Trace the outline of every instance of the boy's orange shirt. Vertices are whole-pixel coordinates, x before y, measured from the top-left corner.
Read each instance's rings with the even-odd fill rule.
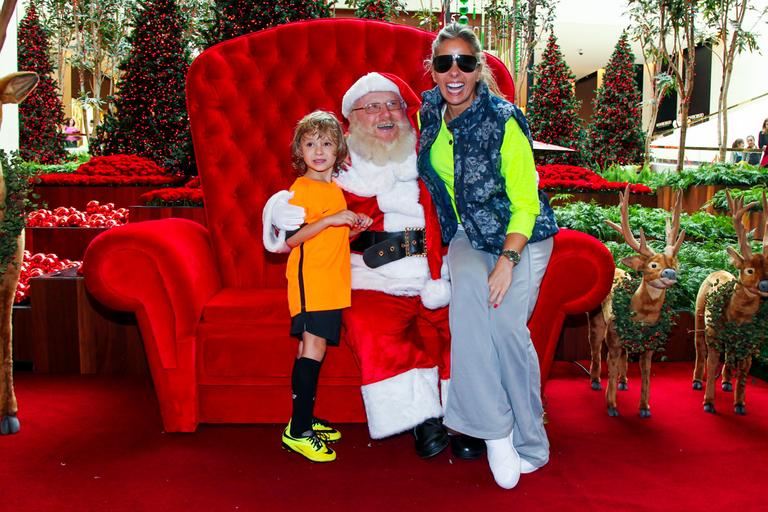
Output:
[[[286,274],[288,282],[288,296],[290,315],[293,317],[302,311],[302,291],[306,311],[318,311],[339,309],[349,307],[351,303],[351,276],[349,238],[350,227],[346,226],[333,226],[325,229],[314,237],[292,249],[287,263]],[[295,193],[290,203],[304,208],[306,213],[304,222],[308,224],[347,208],[342,191],[335,183],[325,183],[302,176],[298,178],[289,189]]]

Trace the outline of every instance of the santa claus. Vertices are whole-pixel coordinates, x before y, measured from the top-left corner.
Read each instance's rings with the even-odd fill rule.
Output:
[[[362,392],[371,438],[382,438],[413,429],[417,454],[429,458],[439,453],[450,443],[456,457],[475,458],[483,454],[484,442],[465,436],[448,436],[440,419],[449,381],[450,341],[447,307],[450,291],[438,221],[428,193],[419,180],[417,170],[415,117],[420,105],[419,97],[398,77],[383,73],[369,73],[355,82],[343,97],[341,113],[349,120],[348,144],[352,163],[335,180],[344,191],[348,209],[373,218],[372,227],[351,243],[352,305],[343,315],[346,340],[356,356],[362,375]],[[304,209],[288,204],[291,194],[282,190],[270,198],[263,212],[265,248],[273,252],[286,252],[285,233],[299,228],[304,219]]]

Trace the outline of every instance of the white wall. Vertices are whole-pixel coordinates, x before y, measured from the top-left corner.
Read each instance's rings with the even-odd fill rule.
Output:
[[[15,15],[11,18],[7,31],[6,39],[0,54],[0,76],[4,76],[10,73],[17,71],[17,27],[22,15],[21,1],[17,5]],[[18,106],[14,104],[2,105],[3,113],[2,127],[0,127],[0,148],[9,151],[14,151],[19,149],[19,133]]]

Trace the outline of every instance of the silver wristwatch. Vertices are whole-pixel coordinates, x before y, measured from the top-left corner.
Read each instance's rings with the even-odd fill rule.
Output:
[[[514,264],[517,265],[520,261],[521,257],[519,252],[518,252],[514,250],[509,249],[501,251],[501,256],[505,257]]]

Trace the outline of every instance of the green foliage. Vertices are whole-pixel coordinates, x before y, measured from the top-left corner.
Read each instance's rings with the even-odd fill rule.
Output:
[[[622,241],[623,237],[603,221],[610,220],[620,225],[621,215],[619,206],[604,207],[593,203],[576,202],[554,208],[559,226],[581,231],[592,235],[604,242],[610,240]],[[680,220],[681,228],[686,230],[686,243],[690,240],[732,240],[735,244],[736,236],[730,217],[712,215],[705,212],[697,212],[691,215],[682,212]],[[646,208],[636,205],[630,205],[628,210],[630,226],[634,229],[635,235],[639,240],[639,227],[643,228],[647,238],[653,245],[653,240],[664,241],[666,236],[665,223],[670,216],[668,211],[658,208]],[[663,250],[663,246],[656,249]]]
[[[743,198],[743,204],[745,205],[751,202],[757,203],[749,211],[762,211],[763,209],[761,200],[763,193],[767,191],[765,186],[756,186],[748,189],[728,189],[733,198]],[[725,192],[725,189],[715,193],[705,206],[711,205],[715,209],[724,211],[728,210],[727,200]]]
[[[677,189],[685,189],[693,185],[751,186],[768,184],[768,169],[750,165],[744,162],[736,163],[717,163],[705,164],[693,169],[684,169],[678,172],[660,173],[658,186],[670,186]]]
[[[608,181],[615,182],[624,182],[636,184],[639,183],[648,185],[656,180],[655,173],[648,164],[642,165],[624,165],[613,163],[602,169],[598,169],[594,171]]]
[[[33,170],[24,166],[18,153],[14,153],[9,157],[4,150],[0,150],[0,164],[3,170],[6,189],[5,203],[0,208],[4,208],[4,217],[0,224],[0,277],[4,274],[12,261],[18,248],[17,239],[25,227],[27,214],[37,206],[30,200],[30,193],[33,186],[32,179],[37,173]]]
[[[725,364],[735,367],[747,357],[758,354],[768,339],[768,301],[762,299],[759,308],[752,322],[737,324],[726,319],[725,311],[734,292],[737,281],[733,280],[722,284],[708,294],[706,298],[706,310],[707,322],[712,328],[713,336],[707,338],[707,345],[725,355]]]
[[[73,158],[69,161],[58,164],[40,164],[35,162],[25,161],[21,161],[20,164],[24,169],[34,175],[43,174],[66,173],[72,173],[81,165],[89,160],[90,160],[90,154],[82,152],[84,153],[75,153]]]

